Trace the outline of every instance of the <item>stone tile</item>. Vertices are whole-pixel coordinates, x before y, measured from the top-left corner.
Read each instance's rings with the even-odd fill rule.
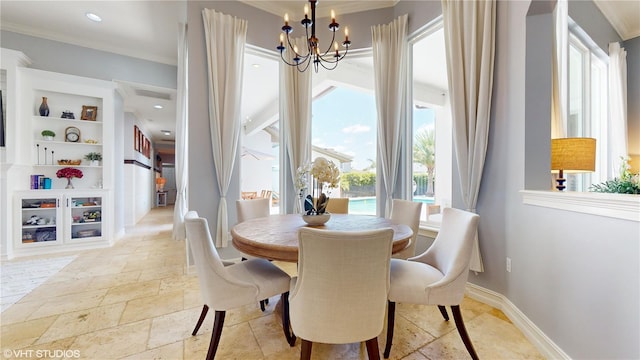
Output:
[[[14,323],[26,321],[30,316],[33,313],[37,310],[42,306],[42,301],[24,301],[24,300],[12,305],[5,311],[4,310],[0,316],[0,323],[3,325],[13,324]]]
[[[163,264],[163,266],[157,268],[143,269],[138,281],[146,281],[159,279],[163,279],[169,277],[181,275],[183,274],[183,265],[173,265],[167,266]]]
[[[159,316],[183,310],[183,290],[178,290],[178,291],[141,298],[128,301],[125,308],[120,321],[121,324],[146,319],[150,319]]]
[[[255,338],[248,322],[244,322],[239,324],[231,326],[224,326],[216,355],[216,358],[223,359],[263,359],[263,354],[258,343]],[[205,352],[205,356],[210,340],[211,333],[209,330],[203,337],[207,338]],[[185,358],[191,358],[185,351]]]
[[[191,334],[199,317],[201,308],[193,308],[156,317],[152,321],[149,337],[148,348],[154,348],[170,344],[178,340],[192,338]],[[214,311],[210,310],[198,333],[200,335],[208,333],[209,338],[213,327]]]
[[[146,297],[158,294],[160,282],[160,280],[151,280],[153,281],[131,283],[110,288],[104,297],[101,305],[109,304],[132,300],[138,298]]]
[[[479,357],[489,359],[544,359],[515,326],[496,317],[485,313],[465,323],[470,338]],[[422,354],[431,359],[449,359],[468,358],[469,355],[459,335],[456,330],[432,342],[419,350]]]
[[[20,349],[32,345],[51,325],[55,320],[57,316],[49,316],[17,323],[2,326],[0,332],[0,337],[2,340],[2,349]]]
[[[81,358],[92,359],[116,359],[143,352],[147,350],[146,344],[148,339],[151,320],[143,320],[143,321],[132,323],[93,332],[78,336],[70,348],[81,350]]]
[[[184,350],[183,351],[184,346],[183,341],[179,341],[174,343],[163,346],[125,357],[124,357],[119,360],[137,360],[144,359],[165,360],[169,360],[182,359]]]
[[[76,294],[72,294],[55,297],[51,295],[49,297],[37,298],[30,297],[31,301],[43,301],[43,305],[29,316],[29,319],[33,319],[52,315],[56,315],[92,308],[98,306],[107,292],[107,289],[99,289]]]
[[[125,306],[123,302],[118,304],[103,306],[60,315],[56,320],[38,340],[36,344],[48,343],[57,340],[80,335],[103,329],[109,328],[117,325]]]
[[[267,358],[282,359],[292,355],[299,358],[299,350],[292,353],[284,335],[281,318],[281,314],[270,314],[272,315],[265,316],[249,321],[252,331],[266,359]]]
[[[197,290],[199,289],[199,285],[197,276],[193,275],[188,275],[178,274],[176,275],[171,275],[163,277],[161,280],[159,292],[160,294],[168,292],[172,292],[176,290],[190,290],[194,289]]]
[[[433,335],[417,326],[402,316],[399,316],[396,310],[394,331],[394,335],[389,359],[402,359],[413,352],[426,344],[430,343],[436,339]],[[385,320],[385,326],[378,338],[379,345],[381,352],[384,351],[384,347],[386,346],[386,336],[387,332],[386,319]]]
[[[452,331],[455,330],[455,325],[450,311],[448,310],[450,318],[450,321],[445,321],[438,309],[437,306],[431,306],[399,303],[396,306],[396,318],[400,317],[404,318],[419,328],[425,331],[435,337],[439,337]],[[462,318],[466,318],[464,313]]]

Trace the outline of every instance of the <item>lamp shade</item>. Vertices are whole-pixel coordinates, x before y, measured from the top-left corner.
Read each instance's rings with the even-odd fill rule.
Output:
[[[551,140],[551,170],[562,170],[565,172],[584,172],[595,171],[596,139],[592,138],[559,138]]]
[[[640,173],[640,155],[630,155],[629,157],[629,161],[628,163],[630,167],[630,171],[632,174],[636,174]]]

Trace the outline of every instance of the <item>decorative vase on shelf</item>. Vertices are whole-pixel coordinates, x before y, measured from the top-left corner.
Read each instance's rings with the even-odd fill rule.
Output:
[[[42,102],[39,108],[39,112],[40,116],[49,116],[49,108],[47,102],[47,97],[42,97]]]
[[[68,182],[65,188],[66,189],[74,189],[74,187],[71,181],[71,178],[67,178]]]
[[[90,160],[90,166],[96,167],[99,166],[99,160]]]

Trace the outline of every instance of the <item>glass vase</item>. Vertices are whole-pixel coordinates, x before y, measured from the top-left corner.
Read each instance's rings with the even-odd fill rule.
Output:
[[[42,102],[39,108],[39,112],[40,116],[49,116],[49,108],[47,102],[47,97],[42,97]]]
[[[67,178],[68,183],[67,184],[65,188],[66,189],[74,189],[74,187],[71,181],[71,178]]]

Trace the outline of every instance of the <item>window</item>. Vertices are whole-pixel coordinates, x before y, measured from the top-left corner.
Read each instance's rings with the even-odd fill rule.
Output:
[[[278,116],[278,96],[270,97],[260,96],[264,93],[278,94],[278,85],[279,67],[278,58],[271,58],[258,51],[247,48],[245,52],[241,116],[243,120],[240,143],[238,149],[240,153],[240,198],[268,197],[272,199],[271,213],[279,213],[279,200],[280,192],[279,187]]]
[[[596,169],[595,173],[573,174],[567,174],[567,190],[574,191],[587,191],[590,184],[606,180],[607,158],[607,135],[606,131],[608,118],[607,95],[607,64],[604,59],[604,53],[584,35],[578,36],[572,31],[569,36],[568,65],[568,115],[566,127],[567,131],[566,137],[591,137],[596,139]]]
[[[328,197],[349,197],[349,214],[376,215],[376,173],[377,141],[376,108],[371,79],[373,78],[372,58],[370,56],[340,63],[336,70],[323,72],[322,76],[314,77],[314,93],[319,93],[314,98],[312,106],[312,160],[321,156],[333,161],[341,169],[341,186],[337,189],[328,189]],[[352,76],[340,76],[340,71],[350,71]],[[348,83],[342,82],[348,79]]]
[[[452,162],[452,124],[447,100],[448,88],[444,41],[444,31],[441,21],[419,35],[411,41],[412,96],[413,100],[410,122],[411,136],[408,140],[410,145],[409,155],[410,159],[413,185],[411,189],[412,199],[423,203],[421,218],[423,224],[438,226],[441,208],[451,206]]]

